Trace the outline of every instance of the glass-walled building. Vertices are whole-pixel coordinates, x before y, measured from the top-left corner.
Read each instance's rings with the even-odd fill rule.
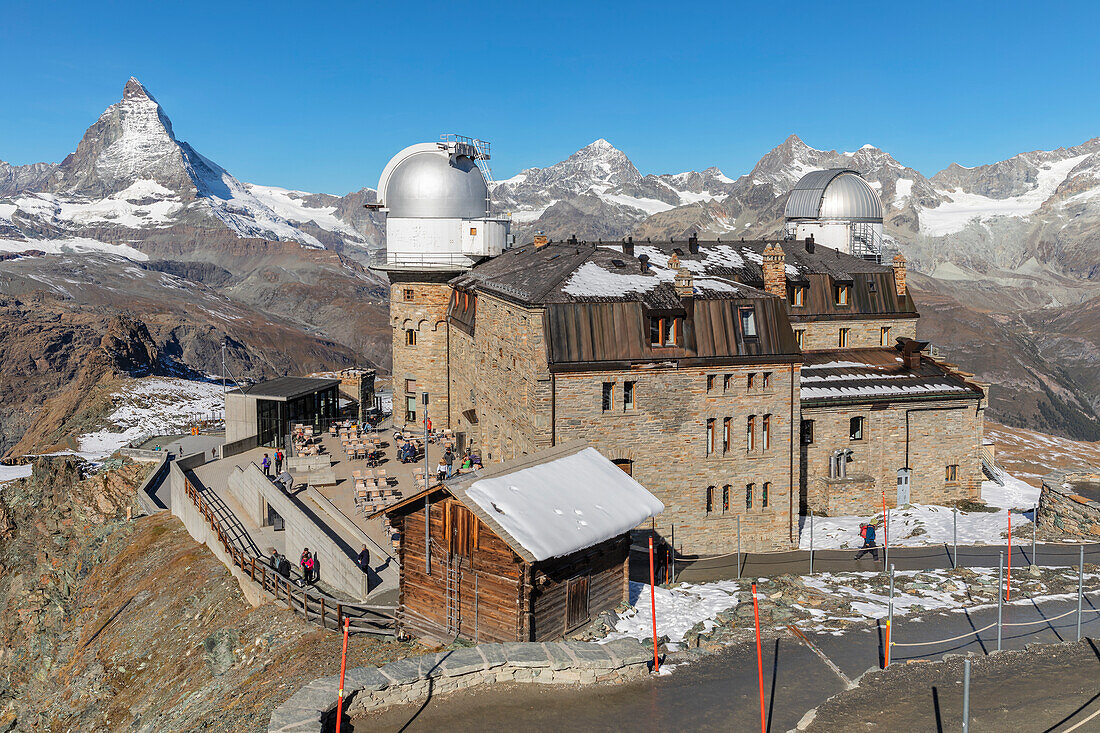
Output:
[[[312,425],[316,431],[325,430],[337,418],[340,380],[297,377],[282,377],[232,391],[226,395],[226,442],[230,443],[255,437],[259,446],[287,449],[286,440],[294,424]]]

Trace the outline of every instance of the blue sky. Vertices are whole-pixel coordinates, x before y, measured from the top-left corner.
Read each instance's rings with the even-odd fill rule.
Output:
[[[1018,152],[1076,144],[1100,134],[1100,46],[1094,37],[1100,12],[1095,3],[643,3],[363,3],[125,3],[5,0],[1,6],[0,159],[15,163],[61,160],[105,107],[118,100],[127,77],[137,76],[166,108],[178,136],[243,180],[337,194],[375,184],[388,157],[405,145],[452,131],[492,140],[494,173],[502,179],[530,165],[547,166],[601,136],[626,152],[644,174],[717,167],[738,176],[793,132],[816,148],[850,150],[871,142],[929,176],[952,161],[973,165],[1004,159]]]

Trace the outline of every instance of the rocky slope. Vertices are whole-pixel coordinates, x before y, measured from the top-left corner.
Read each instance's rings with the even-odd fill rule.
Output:
[[[272,709],[309,680],[339,671],[340,639],[271,604],[252,609],[227,571],[205,548],[193,542],[176,518],[163,514],[131,521],[124,519],[144,470],[131,465],[82,479],[82,464],[69,457],[36,460],[33,476],[5,486],[0,494],[0,634],[0,731],[111,731],[263,731]],[[409,654],[413,647],[393,641],[353,638],[349,647],[349,665],[378,665]]]

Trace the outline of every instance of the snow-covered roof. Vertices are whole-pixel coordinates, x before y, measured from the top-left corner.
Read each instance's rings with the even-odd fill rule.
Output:
[[[800,380],[800,399],[804,404],[837,400],[873,401],[936,396],[971,398],[982,395],[981,388],[947,366],[929,359],[922,359],[918,367],[907,368],[898,351],[892,348],[876,348],[810,352],[805,353]]]
[[[664,505],[645,488],[595,449],[577,441],[475,472],[447,484],[447,490],[476,514],[518,554],[530,563],[567,555],[623,534],[664,510]]]

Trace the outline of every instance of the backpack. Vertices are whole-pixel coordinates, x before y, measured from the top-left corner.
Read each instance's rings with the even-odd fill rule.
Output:
[[[867,537],[868,527],[867,525],[863,525],[860,529],[860,537],[864,539],[868,538]]]

